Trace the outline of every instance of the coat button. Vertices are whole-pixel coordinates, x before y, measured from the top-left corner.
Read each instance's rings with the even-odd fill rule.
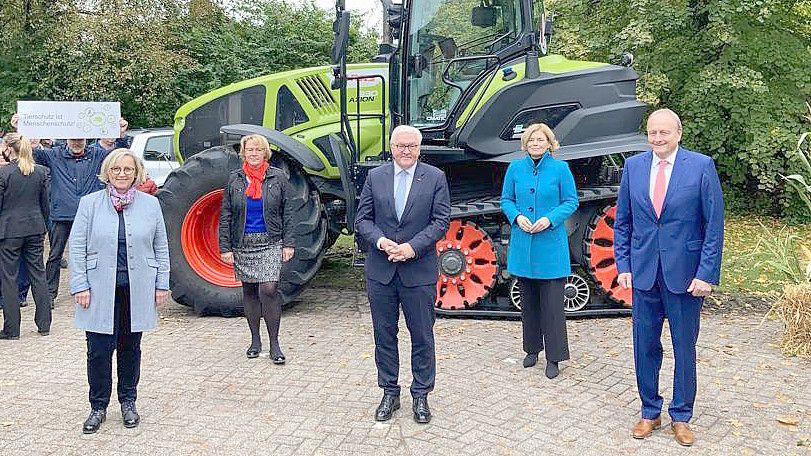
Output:
[[[537,175],[538,171],[537,173],[537,170],[533,170],[533,175]]]
[[[535,192],[535,189],[534,188],[530,188],[529,192],[532,194],[536,193]]]
[[[528,210],[528,212],[533,212],[533,207],[529,207]]]

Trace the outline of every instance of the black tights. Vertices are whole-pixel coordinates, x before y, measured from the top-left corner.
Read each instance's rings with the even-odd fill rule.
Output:
[[[271,282],[253,283],[243,282],[243,295],[244,311],[251,333],[252,341],[250,346],[261,349],[260,326],[260,319],[264,317],[270,341],[271,356],[283,356],[279,343],[278,338],[282,308],[282,299],[277,290],[278,282]]]

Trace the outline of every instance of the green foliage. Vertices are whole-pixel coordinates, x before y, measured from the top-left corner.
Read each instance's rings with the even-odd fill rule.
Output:
[[[318,8],[312,2],[297,6],[284,0],[230,1],[227,11],[211,0],[128,0],[105,1],[52,0],[40,2],[14,0],[0,5],[0,23],[5,25],[0,44],[4,51],[0,56],[0,121],[5,126],[19,99],[72,100],[121,100],[123,114],[133,126],[171,126],[176,109],[188,100],[229,83],[288,69],[328,64],[332,37],[332,13]],[[349,61],[367,61],[376,51],[376,37],[362,30],[357,20],[351,27]]]
[[[728,207],[741,212],[754,211],[793,218],[806,217],[804,208],[796,194],[787,191],[781,173],[790,174],[798,163],[790,158],[797,138],[810,124],[803,118],[804,104],[811,96],[811,10],[808,1],[783,0],[677,0],[666,2],[654,0],[548,0],[546,5],[558,15],[553,50],[575,58],[616,61],[625,50],[636,56],[635,68],[640,75],[638,96],[653,107],[669,107],[680,113],[684,122],[683,142],[687,147],[707,153],[715,159],[723,182]]]
[[[809,213],[811,213],[811,147],[809,147],[808,141],[811,136],[811,132],[804,132],[801,136],[797,143],[796,154],[797,159],[800,161],[803,174],[794,174],[782,177],[794,188],[798,195],[808,208]],[[807,104],[809,115],[805,117],[811,122],[811,105]],[[811,279],[811,265],[810,263],[808,273],[810,281]]]

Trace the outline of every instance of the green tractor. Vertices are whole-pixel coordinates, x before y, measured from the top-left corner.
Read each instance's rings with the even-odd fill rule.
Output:
[[[230,266],[220,260],[216,235],[221,196],[229,172],[241,166],[236,151],[240,135],[257,133],[266,136],[274,149],[273,164],[286,172],[295,191],[297,247],[295,257],[283,267],[280,288],[286,304],[291,304],[317,272],[325,252],[340,234],[352,234],[358,195],[369,170],[391,160],[387,136],[395,125],[407,123],[423,132],[422,159],[444,170],[450,185],[453,218],[445,238],[437,244],[440,270],[436,307],[437,313],[478,316],[518,315],[521,299],[515,279],[506,272],[506,254],[511,227],[500,211],[500,191],[507,164],[523,155],[519,138],[527,125],[541,121],[553,128],[561,144],[558,156],[569,163],[578,187],[581,207],[567,222],[574,273],[567,279],[565,303],[570,314],[626,313],[632,297],[617,286],[613,252],[613,219],[623,156],[648,148],[639,128],[646,106],[635,97],[637,75],[630,67],[630,56],[620,65],[569,60],[546,52],[552,24],[545,17],[542,0],[404,0],[403,5],[384,0],[384,43],[371,64],[345,64],[349,19],[343,0],[337,0],[332,66],[294,70],[243,81],[215,90],[182,106],[176,113],[174,147],[183,166],[171,173],[159,194],[173,254],[171,280],[174,299],[202,314],[234,315],[241,312],[241,291]]]

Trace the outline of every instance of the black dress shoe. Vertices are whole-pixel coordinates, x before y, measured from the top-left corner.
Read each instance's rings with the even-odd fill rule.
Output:
[[[413,398],[413,408],[414,418],[415,422],[422,424],[426,424],[430,422],[432,416],[428,405],[427,396],[420,397]]]
[[[121,409],[123,420],[124,426],[127,428],[132,428],[137,427],[140,421],[140,417],[137,412],[134,401],[128,401],[121,404]]]
[[[523,361],[523,366],[524,368],[528,368],[536,365],[538,358],[538,353],[528,353],[525,357]]]
[[[386,421],[390,420],[394,412],[400,408],[400,397],[392,394],[384,394],[380,404],[377,408],[375,414],[375,421]]]
[[[261,352],[261,347],[256,347],[252,346],[247,349],[246,353],[246,357],[249,359],[257,358]]]
[[[547,378],[552,379],[558,376],[559,374],[559,367],[557,362],[547,362],[547,365],[545,371]]]
[[[0,331],[0,340],[19,340],[19,335],[14,336],[4,332]]]
[[[101,425],[106,419],[106,409],[100,410],[91,410],[90,414],[83,424],[83,434],[89,434],[96,433],[99,429]]]

